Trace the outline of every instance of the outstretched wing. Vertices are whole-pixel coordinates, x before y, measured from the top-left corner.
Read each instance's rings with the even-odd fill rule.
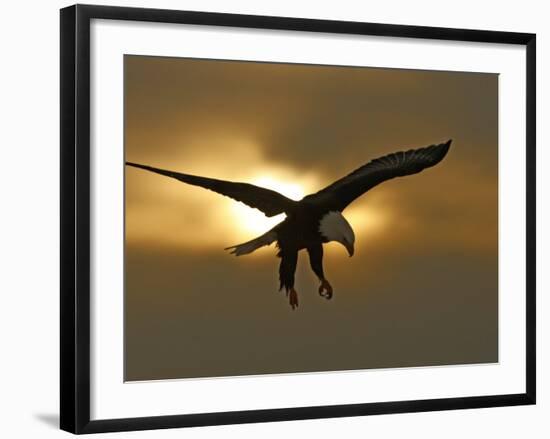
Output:
[[[342,211],[357,198],[372,188],[381,183],[392,178],[415,174],[440,162],[446,156],[451,144],[451,139],[445,143],[428,146],[423,148],[393,153],[373,160],[344,177],[318,192],[305,198],[310,202],[320,204],[334,210]]]
[[[250,207],[258,209],[269,217],[291,210],[296,202],[287,198],[279,193],[268,189],[259,187],[251,184],[227,181],[174,172],[136,163],[126,162],[126,165],[142,169],[179,180],[185,183],[205,188],[246,204]]]

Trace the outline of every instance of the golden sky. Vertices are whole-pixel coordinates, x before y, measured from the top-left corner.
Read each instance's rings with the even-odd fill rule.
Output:
[[[252,255],[235,258],[222,249],[256,237],[283,218],[266,218],[262,213],[214,193],[141,170],[126,169],[126,376],[128,380],[487,362],[497,361],[498,115],[498,75],[488,74],[438,72],[125,56],[125,142],[126,160],[188,173],[257,184],[298,199],[325,186],[375,157],[398,151],[453,139],[453,146],[443,163],[422,173],[384,183],[356,201],[344,213],[356,232],[356,255],[348,259],[344,248],[330,243],[325,250],[325,272],[335,289],[335,299],[327,303],[317,295],[317,281],[301,254],[296,278],[301,307],[292,312],[283,294],[277,292],[278,262],[274,247],[260,249]]]

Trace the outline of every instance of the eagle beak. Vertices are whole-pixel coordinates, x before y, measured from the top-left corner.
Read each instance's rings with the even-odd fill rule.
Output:
[[[354,245],[346,240],[344,241],[344,245],[349,255],[349,257],[352,257],[354,253]]]

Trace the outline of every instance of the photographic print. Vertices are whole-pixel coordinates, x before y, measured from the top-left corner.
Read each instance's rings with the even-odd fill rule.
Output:
[[[498,358],[498,74],[256,62],[124,55],[125,238],[124,351],[126,381],[133,381],[495,363]]]

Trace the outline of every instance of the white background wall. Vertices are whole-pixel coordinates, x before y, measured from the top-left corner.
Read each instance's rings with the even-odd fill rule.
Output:
[[[58,9],[71,3],[60,1],[33,1],[3,3],[1,19],[0,110],[2,114],[0,137],[0,290],[3,298],[0,315],[0,436],[12,438],[21,437],[40,438],[59,437],[67,434],[57,430],[58,410],[58,287],[59,277],[58,212],[59,208],[58,119],[59,30]],[[542,296],[550,287],[550,235],[543,225],[550,219],[550,174],[545,174],[550,154],[543,146],[548,140],[548,130],[544,123],[549,118],[550,36],[549,15],[544,1],[526,0],[519,2],[468,0],[445,2],[440,0],[328,1],[271,0],[260,2],[252,0],[108,1],[98,2],[104,4],[286,16],[528,32],[537,32],[538,43],[538,294],[539,404],[535,406],[321,420],[115,434],[111,437],[180,437],[184,434],[189,438],[235,437],[244,438],[269,437],[406,437],[410,438],[515,437],[526,435],[531,438],[550,437],[550,421],[544,418],[550,416],[550,382],[543,370],[548,364],[548,348],[544,349],[550,326],[541,317],[549,311],[548,301]]]

